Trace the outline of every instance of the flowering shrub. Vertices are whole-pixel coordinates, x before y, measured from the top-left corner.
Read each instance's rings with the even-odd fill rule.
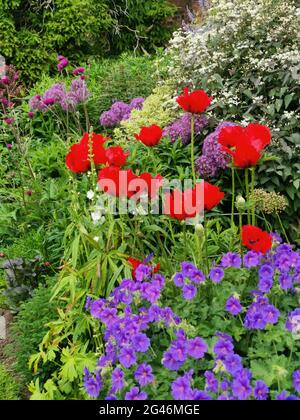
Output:
[[[299,48],[299,2],[293,1],[288,3],[266,0],[258,2],[254,0],[223,1],[213,0],[203,22],[185,26],[174,34],[168,53],[169,61],[169,77],[167,83],[173,85],[177,93],[188,84],[192,87],[200,86],[210,92],[214,92],[216,108],[214,112],[219,121],[228,120],[240,121],[245,125],[255,120],[270,127],[274,135],[271,151],[278,157],[278,161],[260,167],[260,186],[268,190],[276,190],[287,194],[290,201],[289,216],[295,223],[295,213],[299,213],[300,203],[299,186],[300,181],[297,169],[299,162],[299,136],[297,128],[299,124],[299,117],[297,113],[300,59]],[[199,171],[206,176],[215,176],[214,164],[204,156],[199,161]]]
[[[151,267],[141,264],[135,270],[136,280],[124,279],[108,299],[88,300],[87,309],[104,326],[105,354],[100,357],[94,375],[86,369],[84,381],[86,391],[92,398],[121,399],[129,400],[138,399],[212,400],[235,400],[298,399],[293,393],[299,393],[299,375],[297,359],[293,352],[299,345],[297,341],[300,331],[300,321],[297,295],[300,271],[300,254],[287,244],[280,244],[281,238],[274,234],[274,248],[266,254],[250,251],[243,256],[235,253],[228,253],[221,258],[219,267],[215,266],[209,280],[193,263],[182,262],[182,270],[173,276],[174,286],[160,274],[154,274]],[[279,344],[280,337],[289,335],[289,339],[280,345],[280,353],[264,367],[259,358],[270,348],[273,355],[272,342]],[[180,317],[175,313],[183,304],[173,287],[182,289],[183,300],[191,301],[200,299],[202,308],[198,311],[199,306],[192,306]],[[201,314],[212,311],[218,307],[212,324],[209,316],[201,320]],[[216,299],[209,311],[208,296],[213,287]],[[245,349],[248,329],[256,331]],[[281,300],[275,299],[282,312],[270,302],[279,295]],[[221,333],[214,329],[220,325],[227,328]],[[230,330],[235,332],[234,338],[227,334]],[[260,335],[260,330],[265,330],[265,336]],[[287,356],[282,352],[287,345]],[[216,269],[223,273],[221,279]],[[277,368],[280,373],[278,386]],[[239,281],[231,282],[235,276]],[[248,303],[251,295],[253,303]]]

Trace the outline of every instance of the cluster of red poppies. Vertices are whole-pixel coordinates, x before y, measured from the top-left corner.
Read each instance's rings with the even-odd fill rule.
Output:
[[[268,127],[258,124],[253,124],[253,123],[244,128],[237,125],[223,128],[220,133],[218,140],[224,151],[231,155],[233,158],[234,165],[239,168],[247,168],[256,166],[262,155],[263,149],[271,143],[271,132]]]
[[[104,145],[108,139],[96,133],[90,136],[87,132],[78,144],[73,145],[66,158],[66,163],[69,169],[76,173],[83,173],[89,171],[92,160],[95,166],[102,165],[98,178],[100,190],[117,197],[137,198],[146,193],[150,199],[156,198],[163,183],[163,178],[159,174],[154,177],[148,172],[136,176],[131,169],[125,170],[120,169],[126,165],[129,153],[124,151],[120,146],[114,146],[106,149]],[[238,126],[225,127],[220,133],[218,140],[224,151],[232,156],[234,165],[239,168],[247,168],[256,166],[262,155],[263,149],[271,143],[271,133],[268,127],[257,124],[251,124],[245,128]],[[220,203],[224,197],[224,193],[219,188],[207,182],[195,184],[193,188],[182,191],[177,189],[164,195],[164,204],[163,213],[180,221],[195,217],[203,211],[210,211]],[[272,246],[272,236],[255,226],[246,225],[242,230],[242,241],[244,246],[257,252],[266,253]],[[184,111],[195,114],[203,113],[211,104],[212,100],[202,89],[189,93],[189,88],[184,88],[184,94],[177,98],[177,102]],[[163,135],[163,131],[157,124],[149,127],[142,127],[140,133],[135,135],[136,139],[148,147],[154,147],[159,143]]]
[[[70,151],[66,157],[66,165],[73,173],[86,173],[90,168],[92,159],[95,165],[95,166],[102,165],[111,165],[115,167],[120,167],[125,166],[129,153],[124,151],[120,146],[111,147],[107,149],[103,146],[109,138],[104,138],[102,135],[93,133],[91,136],[86,132],[80,142],[71,146]]]

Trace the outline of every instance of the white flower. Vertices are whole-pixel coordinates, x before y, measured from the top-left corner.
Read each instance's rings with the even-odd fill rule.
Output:
[[[96,223],[100,221],[102,217],[102,212],[98,210],[97,210],[93,212],[92,211],[91,215],[93,222]]]
[[[87,197],[89,200],[93,200],[93,199],[95,195],[95,193],[91,190],[87,192]]]

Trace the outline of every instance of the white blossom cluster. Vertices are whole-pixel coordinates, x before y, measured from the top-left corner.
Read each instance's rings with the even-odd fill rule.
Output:
[[[241,113],[247,120],[247,115],[255,115],[256,120],[260,118],[270,124],[274,123],[274,113],[276,118],[285,121],[297,117],[289,108],[289,98],[285,98],[291,90],[291,86],[297,89],[300,83],[300,4],[292,0],[211,0],[211,7],[206,20],[203,25],[181,29],[175,33],[167,52],[169,56],[169,64],[168,68],[169,82],[175,86],[177,90],[188,84],[192,87],[203,88],[213,94],[218,107],[226,107],[231,117]],[[289,90],[282,98],[278,96],[278,92],[272,93],[272,86],[282,86],[289,85]]]

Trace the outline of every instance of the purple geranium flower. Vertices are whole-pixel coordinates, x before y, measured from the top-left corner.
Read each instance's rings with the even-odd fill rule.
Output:
[[[210,279],[215,283],[220,283],[223,279],[225,275],[224,270],[220,267],[216,267],[212,269],[209,275]]]
[[[125,400],[147,400],[148,395],[144,392],[141,392],[139,388],[137,387],[132,387],[130,391],[126,393],[125,398]]]
[[[236,253],[230,252],[229,252],[222,257],[221,262],[221,266],[224,268],[228,268],[232,267],[236,268],[240,268],[242,264],[242,260],[240,255]]]
[[[115,368],[112,373],[112,388],[113,392],[115,392],[122,389],[123,388],[125,384],[124,379],[124,372],[119,368]]]
[[[174,356],[173,352],[170,350],[164,353],[162,363],[164,367],[170,370],[175,371],[176,371],[182,366],[183,362],[181,362],[175,359]]]
[[[191,400],[192,395],[192,391],[190,381],[190,379],[185,376],[177,378],[175,381],[174,380],[171,386],[172,391],[172,395],[175,401],[176,400]]]
[[[217,379],[213,373],[209,371],[206,371],[204,375],[204,376],[206,380],[205,385],[205,389],[210,392],[217,393],[217,391],[218,393],[219,383]]]
[[[141,387],[142,387],[146,386],[154,381],[154,377],[152,371],[152,367],[149,365],[145,363],[139,365],[136,371],[134,376],[137,381]]]
[[[261,266],[259,270],[259,279],[269,279],[273,280],[274,272],[274,270],[270,264],[265,264]]]
[[[97,372],[95,377],[92,375],[86,367],[84,370],[84,386],[87,393],[90,397],[94,398],[98,398],[99,395],[102,387],[102,381],[99,372]]]
[[[268,399],[269,392],[269,388],[267,386],[263,381],[260,380],[256,382],[256,383],[254,391],[254,395],[256,399],[256,400],[263,401]]]
[[[135,351],[143,353],[147,352],[150,346],[150,340],[147,336],[146,334],[140,333],[136,335],[135,335],[132,340]]]
[[[122,348],[120,352],[119,359],[119,360],[123,367],[128,368],[129,368],[136,363],[137,360],[135,352],[130,348]]]
[[[182,292],[183,290],[183,295],[184,299],[188,300],[192,300],[196,297],[197,293],[197,289],[194,285],[190,284],[184,286]]]
[[[287,291],[293,288],[293,280],[291,276],[287,274],[283,274],[279,277],[279,281],[281,289]]]
[[[188,355],[192,357],[192,358],[199,359],[203,358],[205,354],[208,350],[208,346],[207,345],[202,338],[198,337],[189,340],[187,346]]]
[[[239,315],[242,311],[243,309],[239,299],[233,295],[227,300],[226,305],[226,311],[235,316]]]
[[[273,286],[273,282],[272,278],[267,278],[262,277],[261,279],[260,277],[258,288],[259,286],[259,290],[264,293],[268,293],[272,288]]]
[[[238,372],[242,370],[243,366],[242,365],[242,361],[241,357],[235,354],[230,354],[225,357],[224,362],[226,369],[232,376],[235,376]]]
[[[247,268],[257,267],[260,264],[261,254],[253,251],[249,251],[244,257],[244,266]]]
[[[296,370],[293,375],[293,384],[295,389],[299,394],[300,392],[300,370]]]
[[[176,273],[173,279],[175,285],[178,287],[182,288],[185,284],[185,278],[181,272],[177,272],[179,273]]]

